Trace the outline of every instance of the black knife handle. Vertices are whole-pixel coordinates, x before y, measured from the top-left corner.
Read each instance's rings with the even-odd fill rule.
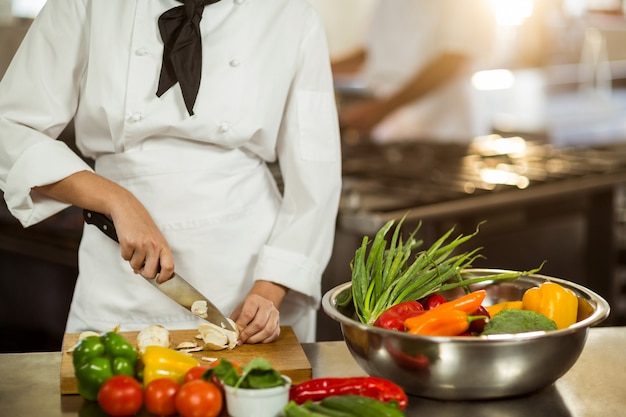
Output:
[[[107,216],[101,213],[83,209],[83,216],[86,223],[94,225],[97,227],[105,234],[114,241],[119,242],[116,230],[113,221]]]
[[[116,242],[120,243],[119,242],[116,230],[113,221],[107,216],[101,213],[83,209],[83,217],[86,223],[94,225],[107,236]],[[161,268],[159,264],[158,269],[159,273]],[[157,283],[156,279],[155,281],[150,282]]]

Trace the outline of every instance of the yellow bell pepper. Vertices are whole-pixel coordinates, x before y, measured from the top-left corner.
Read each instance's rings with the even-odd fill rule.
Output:
[[[178,382],[179,384],[183,382],[184,375],[190,369],[199,365],[199,362],[193,357],[179,351],[160,346],[148,346],[145,350],[141,357],[144,366],[143,371],[143,382],[145,387],[154,379],[166,377],[170,378]]]
[[[502,302],[489,306],[484,307],[488,312],[491,318],[496,314],[502,310],[507,309],[522,309],[522,305],[523,305],[522,301],[506,301]]]
[[[575,323],[577,319],[578,305],[578,297],[570,290],[556,283],[550,282],[545,282],[539,287],[528,289],[524,294],[522,299],[523,309],[537,312],[542,314],[554,321],[559,329],[564,329]]]

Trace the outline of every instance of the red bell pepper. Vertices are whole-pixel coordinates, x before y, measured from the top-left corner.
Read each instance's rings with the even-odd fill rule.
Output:
[[[404,323],[406,319],[421,314],[424,310],[422,304],[417,301],[406,301],[393,306],[384,311],[377,319],[373,325],[381,328],[397,330],[404,332],[405,330]]]
[[[407,407],[408,399],[407,395],[403,389],[392,381],[383,378],[367,376],[368,377],[351,377],[343,378],[339,377],[321,378],[312,379],[292,386],[290,390],[290,399],[298,404],[302,404],[308,401],[320,401],[327,397],[335,395],[359,395],[376,399],[383,402],[395,402],[401,410]]]

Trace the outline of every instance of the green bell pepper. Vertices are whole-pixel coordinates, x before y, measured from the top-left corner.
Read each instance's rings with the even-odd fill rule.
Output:
[[[108,332],[98,336],[90,336],[81,340],[74,349],[72,360],[77,381],[78,393],[84,398],[91,401],[97,400],[98,391],[101,385],[112,376],[124,374],[135,377],[138,358],[138,353],[134,346],[125,339],[121,334],[114,332]]]

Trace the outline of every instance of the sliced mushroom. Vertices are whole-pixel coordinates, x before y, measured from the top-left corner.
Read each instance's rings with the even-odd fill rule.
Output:
[[[142,354],[148,346],[155,346],[170,347],[171,341],[170,333],[164,326],[160,325],[151,325],[144,329],[139,332],[136,339],[137,343],[137,348]]]
[[[232,331],[208,322],[206,323],[200,323],[198,327],[201,337],[204,342],[206,349],[213,350],[233,349],[237,346],[237,342],[239,334],[238,331]],[[229,323],[237,330],[237,325],[230,319],[228,319]]]
[[[93,331],[84,331],[79,334],[79,341],[91,336],[101,336],[101,333],[100,333]]]
[[[197,342],[193,341],[183,341],[176,346],[176,349],[182,352],[189,353],[196,352],[204,350],[204,347],[199,345]]]
[[[207,313],[208,309],[208,305],[206,301],[204,300],[196,300],[198,301],[194,301],[191,307],[191,312],[197,316],[205,319],[208,317]]]
[[[178,351],[182,352],[190,354],[190,353],[203,351],[205,349],[201,346],[196,346],[198,347],[190,348],[181,349]]]
[[[186,349],[190,349],[198,347],[198,343],[194,341],[190,342],[191,341],[184,341],[180,343],[179,343],[176,348],[178,350]]]

